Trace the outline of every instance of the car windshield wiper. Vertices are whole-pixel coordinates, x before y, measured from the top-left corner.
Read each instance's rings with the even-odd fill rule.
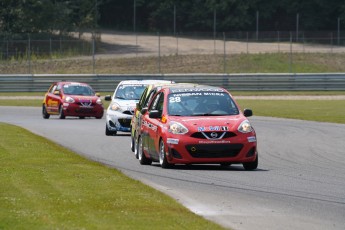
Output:
[[[229,114],[219,114],[205,113],[199,113],[191,115],[192,116],[226,116]]]
[[[123,97],[119,96],[115,96],[116,99],[126,99]]]

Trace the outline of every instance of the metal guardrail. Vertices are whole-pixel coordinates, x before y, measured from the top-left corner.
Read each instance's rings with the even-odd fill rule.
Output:
[[[89,84],[97,91],[109,92],[113,91],[118,83],[123,80],[131,80],[154,79],[171,80],[177,82],[186,82],[203,84],[223,87],[232,90],[254,91],[263,90],[296,90],[305,90],[309,91],[316,90],[324,90],[328,91],[337,90],[345,90],[345,73],[324,73],[322,74],[137,74],[135,75],[127,74],[44,74],[0,75],[0,92],[45,92],[53,82],[60,81],[71,81],[84,82]]]

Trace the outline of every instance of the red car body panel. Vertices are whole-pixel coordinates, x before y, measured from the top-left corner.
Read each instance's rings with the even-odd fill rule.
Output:
[[[85,83],[71,82],[56,82],[51,85],[48,91],[45,95],[43,102],[47,113],[51,115],[58,115],[61,106],[63,111],[64,116],[90,117],[102,118],[104,111],[103,103],[99,103],[100,97],[96,95],[96,94],[89,85]],[[63,91],[66,85],[77,85],[91,89],[91,95],[79,95],[67,94]],[[74,102],[67,102],[66,99],[67,97],[72,98]]]
[[[222,163],[237,163],[254,162],[257,158],[257,149],[256,134],[254,128],[250,132],[244,133],[237,130],[242,122],[248,120],[240,110],[237,115],[217,116],[175,116],[169,115],[167,105],[168,97],[170,92],[168,87],[159,91],[164,93],[164,104],[161,118],[149,118],[149,111],[142,116],[141,130],[141,134],[143,142],[143,152],[148,159],[155,161],[159,161],[159,153],[160,141],[163,140],[165,145],[165,151],[169,164],[193,164]],[[168,131],[170,121],[178,122],[187,128],[188,132],[184,134],[174,134]]]

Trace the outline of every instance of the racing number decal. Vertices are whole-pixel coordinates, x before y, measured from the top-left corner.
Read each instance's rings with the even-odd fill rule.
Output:
[[[179,97],[170,97],[169,99],[169,103],[180,102],[181,102],[181,98]]]

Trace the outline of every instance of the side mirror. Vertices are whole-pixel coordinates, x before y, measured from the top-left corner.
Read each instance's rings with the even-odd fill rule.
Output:
[[[105,97],[105,101],[111,101],[111,95],[106,95]]]
[[[253,113],[251,109],[244,109],[243,113],[245,117],[249,117],[253,115]]]
[[[101,93],[99,93],[94,94],[98,97],[102,96],[99,94]]]
[[[56,90],[52,93],[55,95],[60,95],[60,92],[57,90]]]
[[[147,112],[148,108],[146,107],[145,107],[141,109],[140,112],[141,114],[145,114]]]
[[[152,110],[151,112],[150,110],[149,117],[150,118],[161,118],[161,112],[157,110]]]

